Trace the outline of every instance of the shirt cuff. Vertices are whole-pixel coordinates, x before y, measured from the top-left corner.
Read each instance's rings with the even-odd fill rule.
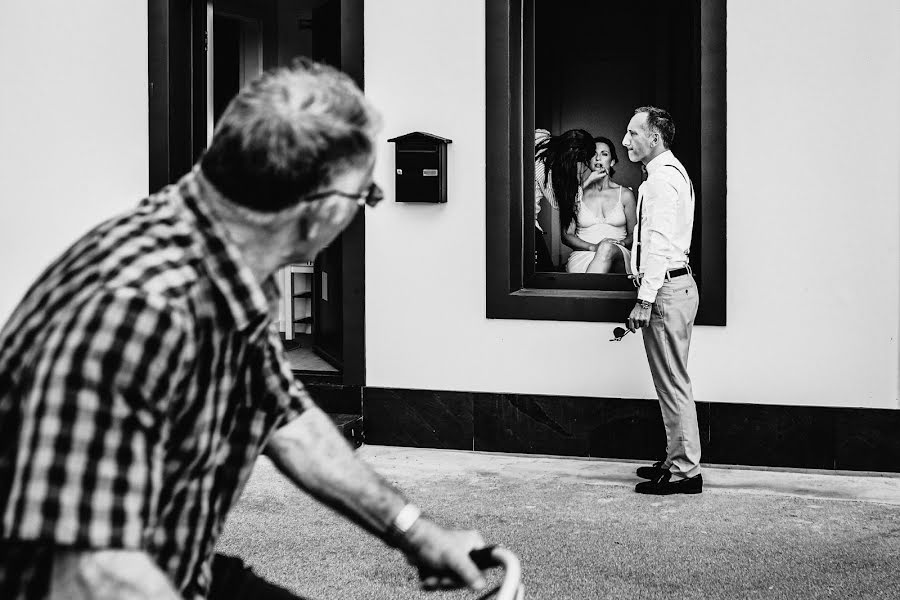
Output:
[[[657,291],[649,289],[646,285],[641,285],[638,292],[638,300],[645,301],[653,303],[656,299]]]

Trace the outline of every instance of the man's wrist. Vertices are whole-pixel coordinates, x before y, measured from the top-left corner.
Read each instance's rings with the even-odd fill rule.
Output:
[[[419,520],[421,516],[421,511],[413,504],[407,503],[396,515],[389,525],[386,533],[385,540],[388,544],[396,547],[400,547],[404,546],[409,533],[412,528]]]
[[[405,535],[421,515],[421,511],[414,505],[410,503],[407,503],[394,518],[391,524],[391,529],[401,534]]]
[[[640,307],[645,310],[651,309],[653,303],[647,300],[639,299],[637,299],[636,304]]]

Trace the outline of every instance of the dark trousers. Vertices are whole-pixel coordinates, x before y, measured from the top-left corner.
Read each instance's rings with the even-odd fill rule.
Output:
[[[212,566],[212,580],[207,600],[305,600],[293,593],[256,575],[241,559],[216,553]]]

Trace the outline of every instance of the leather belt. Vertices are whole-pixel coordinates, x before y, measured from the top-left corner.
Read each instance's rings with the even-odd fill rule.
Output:
[[[665,281],[667,281],[688,274],[692,274],[692,269],[688,266],[667,271],[666,274]],[[629,275],[629,277],[636,288],[640,287],[643,274],[639,275],[640,276]]]

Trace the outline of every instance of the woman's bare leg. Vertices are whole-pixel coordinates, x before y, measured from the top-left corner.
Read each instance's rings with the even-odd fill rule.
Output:
[[[614,243],[604,240],[598,246],[593,259],[587,268],[586,273],[606,273],[610,272],[616,254],[622,255]]]
[[[610,273],[616,273],[623,274],[627,273],[624,253],[622,252],[620,248],[616,247],[613,259],[611,264]]]

